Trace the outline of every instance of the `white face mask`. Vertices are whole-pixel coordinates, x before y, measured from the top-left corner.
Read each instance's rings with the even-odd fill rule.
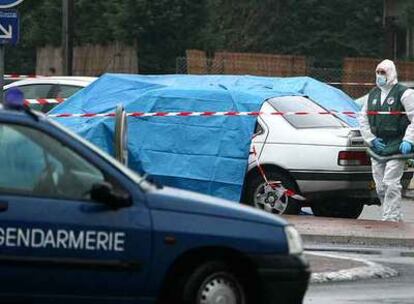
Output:
[[[387,81],[386,75],[376,75],[376,84],[381,87],[386,85]]]

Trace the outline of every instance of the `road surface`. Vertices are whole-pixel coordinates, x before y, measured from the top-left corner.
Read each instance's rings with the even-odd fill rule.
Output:
[[[414,252],[400,252],[394,249],[385,249],[382,253],[373,255],[343,253],[344,256],[363,258],[392,268],[398,271],[400,275],[394,278],[361,280],[350,282],[311,284],[305,297],[303,304],[352,304],[356,303],[371,304],[414,304]]]

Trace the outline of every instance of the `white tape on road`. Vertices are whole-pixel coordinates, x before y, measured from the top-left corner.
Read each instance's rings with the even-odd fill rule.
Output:
[[[337,259],[348,260],[364,264],[365,266],[357,267],[330,272],[326,272],[312,273],[311,278],[311,283],[322,283],[338,281],[351,281],[364,279],[377,278],[386,278],[398,276],[399,274],[396,270],[386,267],[374,262],[359,258],[349,257],[329,253],[321,252],[310,252],[306,251],[306,255],[311,255],[328,258]]]

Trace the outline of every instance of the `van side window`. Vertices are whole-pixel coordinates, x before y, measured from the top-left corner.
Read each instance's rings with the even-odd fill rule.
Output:
[[[52,198],[78,200],[89,200],[89,192],[94,184],[105,181],[104,174],[97,168],[78,154],[48,135],[38,130],[19,125],[0,123],[0,193],[5,194],[12,194]]]

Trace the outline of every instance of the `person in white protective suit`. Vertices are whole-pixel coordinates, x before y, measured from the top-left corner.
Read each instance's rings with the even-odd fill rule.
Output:
[[[367,100],[363,106],[359,119],[361,133],[365,141],[376,154],[382,156],[391,156],[399,154],[408,154],[413,152],[414,136],[414,126],[413,122],[414,112],[414,90],[408,88],[398,83],[396,67],[391,60],[384,60],[376,67],[376,87],[372,89]],[[388,221],[402,221],[401,179],[404,173],[405,159],[392,159],[385,162],[380,162],[371,157],[373,178],[376,184],[376,190],[383,209],[383,220]],[[366,111],[383,111],[387,112],[394,111],[406,112],[406,115],[367,115]]]

